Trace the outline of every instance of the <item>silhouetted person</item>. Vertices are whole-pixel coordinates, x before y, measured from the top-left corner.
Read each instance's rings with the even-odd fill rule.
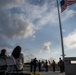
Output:
[[[6,49],[2,49],[0,55],[0,59],[4,59],[5,63],[6,61],[7,56],[6,53]],[[1,67],[0,66],[0,70],[6,70],[7,68],[7,66],[5,65]],[[5,72],[0,72],[0,75],[5,75]]]
[[[45,71],[48,71],[48,63],[46,59],[45,66]]]
[[[34,67],[34,75],[36,73],[37,61],[36,57],[33,61]]]
[[[23,70],[24,61],[24,57],[22,53],[21,52],[21,47],[20,46],[16,46],[13,51],[12,54],[13,58],[15,59],[18,70]]]
[[[40,59],[38,63],[39,71],[40,73],[41,71],[41,64]]]
[[[52,64],[53,72],[55,72],[55,66],[56,64],[54,60],[53,60]]]
[[[33,60],[31,58],[30,67],[30,72],[34,71],[33,70]]]
[[[6,49],[2,49],[0,55],[1,60],[2,59],[6,59],[7,57],[6,53]]]
[[[60,72],[64,72],[64,62],[60,57],[59,60],[58,64],[60,68]]]
[[[41,62],[42,64],[43,71],[45,71],[45,65],[44,61]]]

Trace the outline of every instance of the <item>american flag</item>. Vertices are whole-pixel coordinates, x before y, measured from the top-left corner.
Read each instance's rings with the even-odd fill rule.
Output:
[[[63,12],[67,7],[68,6],[73,4],[76,3],[76,0],[63,0],[60,2],[61,6],[61,12]]]
[[[67,7],[67,5],[65,1],[63,0],[60,2],[61,6],[61,12],[63,12]]]
[[[65,2],[67,5],[68,6],[73,4],[76,3],[76,0],[65,0]]]

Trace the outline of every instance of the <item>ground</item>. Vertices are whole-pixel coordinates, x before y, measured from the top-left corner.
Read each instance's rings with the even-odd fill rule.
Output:
[[[46,72],[37,72],[36,74],[30,73],[27,74],[26,72],[26,75],[65,75],[65,73],[61,73],[58,71],[54,72],[50,71]]]
[[[50,71],[48,72],[42,72],[39,74],[44,75],[65,75],[65,73],[61,73],[58,71],[54,72]]]

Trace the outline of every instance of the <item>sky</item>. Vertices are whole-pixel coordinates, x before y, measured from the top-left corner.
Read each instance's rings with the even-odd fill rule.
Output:
[[[57,60],[61,57],[62,53],[61,40],[60,33],[59,22],[58,18],[57,5],[56,0],[0,0],[0,50],[4,48],[7,50],[7,55],[11,55],[11,53],[16,46],[18,45],[22,47],[22,53],[23,53],[25,57],[30,55],[34,56],[38,58],[48,59],[53,58]],[[64,50],[66,57],[76,57],[76,25],[76,3],[73,4],[67,7],[67,9],[61,13],[60,0],[59,1],[59,7],[62,26],[63,40],[64,46]]]

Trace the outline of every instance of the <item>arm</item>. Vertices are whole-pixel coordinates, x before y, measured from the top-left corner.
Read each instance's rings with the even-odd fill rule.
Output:
[[[22,54],[22,63],[24,66],[24,56]]]

